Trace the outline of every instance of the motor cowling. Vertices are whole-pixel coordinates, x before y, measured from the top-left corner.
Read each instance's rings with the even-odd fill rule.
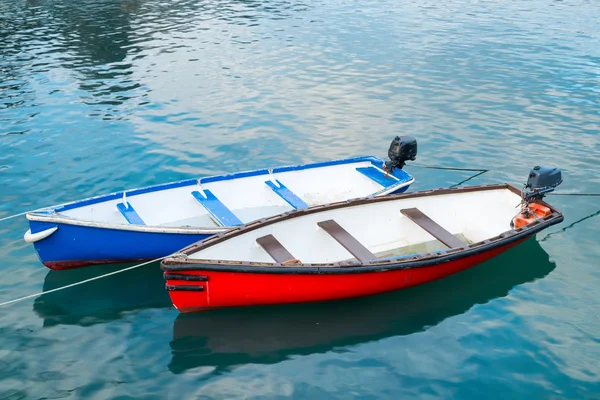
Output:
[[[545,194],[554,191],[555,188],[562,183],[562,176],[561,171],[558,167],[550,166],[536,166],[530,171],[523,195],[524,199],[530,201],[543,198]]]
[[[396,136],[390,145],[388,152],[389,161],[385,161],[385,167],[388,172],[392,173],[397,168],[402,169],[407,161],[415,161],[417,154],[417,142],[415,138],[408,136]]]

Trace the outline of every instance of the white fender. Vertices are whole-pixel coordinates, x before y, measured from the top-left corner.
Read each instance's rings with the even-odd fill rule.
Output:
[[[32,234],[30,229],[24,235],[24,240],[28,243],[33,243],[46,238],[55,232],[58,228],[59,227],[53,227],[43,231]]]

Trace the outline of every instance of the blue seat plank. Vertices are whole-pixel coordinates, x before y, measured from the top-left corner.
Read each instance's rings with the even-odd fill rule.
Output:
[[[264,182],[278,195],[295,209],[304,209],[309,207],[301,198],[296,195],[278,180],[275,180],[279,186],[269,180]]]
[[[386,188],[392,185],[399,183],[399,180],[391,175],[385,173],[374,167],[371,166],[367,167],[357,167],[356,170],[362,174],[376,182]]]
[[[145,225],[144,221],[141,218],[134,209],[132,205],[129,203],[126,205],[122,203],[118,203],[117,208],[130,224],[141,225]]]
[[[230,226],[243,225],[243,222],[236,217],[231,210],[230,210],[209,190],[204,189],[205,197],[199,191],[194,191],[191,193],[197,201],[201,203],[214,219],[222,226]]]

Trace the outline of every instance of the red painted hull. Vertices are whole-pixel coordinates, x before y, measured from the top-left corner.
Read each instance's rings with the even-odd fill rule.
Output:
[[[174,286],[179,289],[169,291],[173,303],[180,312],[195,312],[224,307],[249,306],[294,303],[327,301],[371,295],[402,289],[422,284],[448,276],[479,264],[498,255],[526,239],[524,238],[477,254],[469,255],[436,265],[383,271],[372,271],[360,273],[315,274],[311,273],[263,273],[231,272],[212,270],[204,270],[176,271],[180,279],[167,279],[167,287]],[[182,279],[180,275],[193,275],[197,277],[206,277],[207,281],[191,281]],[[203,291],[192,290],[202,287]]]

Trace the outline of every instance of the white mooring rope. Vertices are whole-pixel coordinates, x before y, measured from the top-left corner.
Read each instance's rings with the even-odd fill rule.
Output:
[[[19,302],[35,297],[59,291],[93,281],[106,277],[117,274],[159,261],[170,256],[166,256],[159,258],[129,267],[116,271],[84,280],[79,282],[74,283],[50,290],[29,295],[19,298],[1,303],[0,302],[0,307],[3,306]]]
[[[25,215],[26,214],[30,212],[31,211],[27,211],[25,212],[24,212],[17,214],[2,218],[0,218],[0,222],[14,218]]]

